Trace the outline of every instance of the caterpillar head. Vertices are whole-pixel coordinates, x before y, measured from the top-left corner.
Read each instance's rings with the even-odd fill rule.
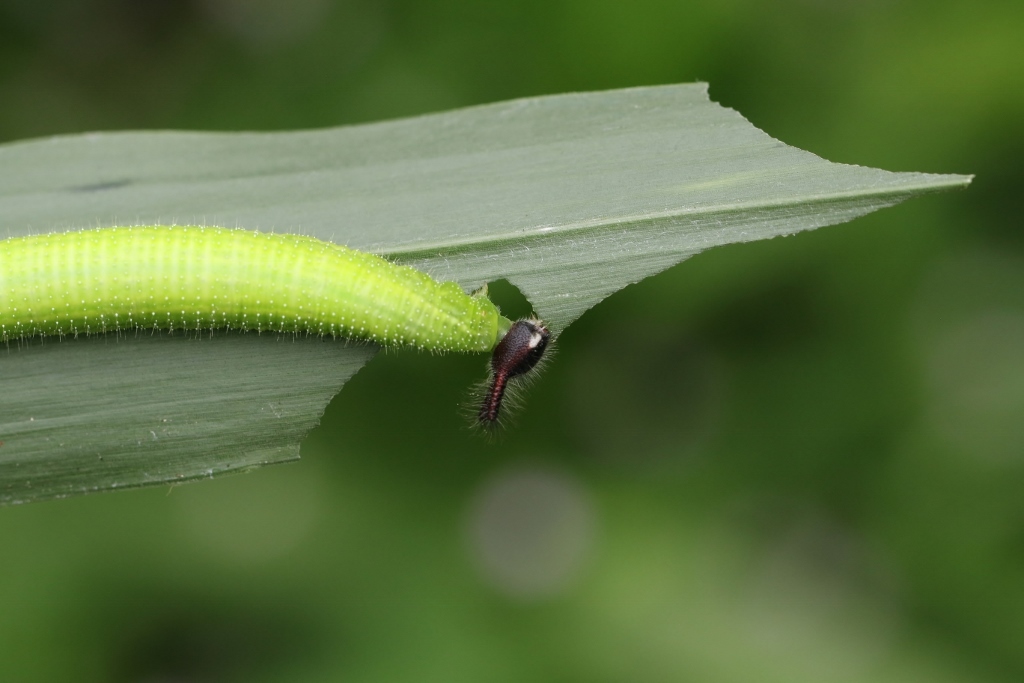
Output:
[[[538,320],[519,320],[513,324],[494,350],[491,359],[491,378],[477,415],[478,423],[485,427],[494,427],[498,422],[510,380],[522,378],[534,370],[543,357],[549,345],[550,331]]]

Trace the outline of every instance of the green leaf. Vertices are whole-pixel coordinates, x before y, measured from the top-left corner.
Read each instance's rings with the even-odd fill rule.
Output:
[[[756,240],[842,222],[918,194],[967,185],[968,176],[897,173],[832,163],[774,140],[731,110],[710,102],[703,83],[524,99],[397,121],[324,130],[275,133],[122,132],[71,136],[0,145],[0,229],[11,235],[124,224],[195,223],[303,233],[388,255],[469,289],[502,277],[516,284],[557,331],[607,295],[715,245]],[[148,334],[12,343],[0,359],[0,502],[9,503],[205,477],[297,457],[300,438],[316,423],[330,398],[374,353],[373,347],[314,339],[217,333],[199,338]]]

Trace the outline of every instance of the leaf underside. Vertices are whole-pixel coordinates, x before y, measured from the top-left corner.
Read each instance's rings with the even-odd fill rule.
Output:
[[[0,145],[0,237],[125,224],[201,224],[306,234],[389,256],[470,289],[503,277],[519,288],[556,332],[608,295],[713,246],[767,238],[842,222],[922,193],[966,186],[968,176],[898,173],[832,163],[774,140],[735,112],[709,101],[705,84],[689,84],[525,99],[394,121],[323,130],[275,133],[120,132],[69,136]],[[368,345],[313,339],[219,333],[201,335],[137,334],[13,343],[0,356],[0,503],[22,502],[88,492],[195,479],[296,458],[300,440],[316,423],[329,400],[376,351]]]

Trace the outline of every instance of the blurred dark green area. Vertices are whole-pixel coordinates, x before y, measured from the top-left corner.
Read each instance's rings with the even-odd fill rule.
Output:
[[[790,238],[714,250],[613,296],[570,327],[515,425],[493,444],[468,432],[458,406],[485,366],[484,358],[383,353],[346,386],[304,444],[301,463],[169,490],[153,489],[0,509],[0,681],[809,681],[1018,681],[1024,679],[1024,5],[1019,2],[794,0],[777,3],[572,0],[508,2],[452,0],[0,0],[0,141],[98,129],[293,129],[369,121],[528,95],[698,80],[709,80],[713,96],[777,138],[835,161],[901,170],[978,174],[969,191],[919,199],[848,224]],[[495,290],[509,308],[528,308],[511,286]]]

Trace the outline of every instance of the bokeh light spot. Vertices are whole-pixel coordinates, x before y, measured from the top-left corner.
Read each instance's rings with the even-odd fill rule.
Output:
[[[471,505],[468,522],[468,538],[471,554],[482,577],[500,592],[513,598],[534,599],[553,596],[566,590],[579,575],[591,550],[595,527],[595,512],[581,482],[567,474],[537,465],[521,465],[495,475],[480,486]]]

